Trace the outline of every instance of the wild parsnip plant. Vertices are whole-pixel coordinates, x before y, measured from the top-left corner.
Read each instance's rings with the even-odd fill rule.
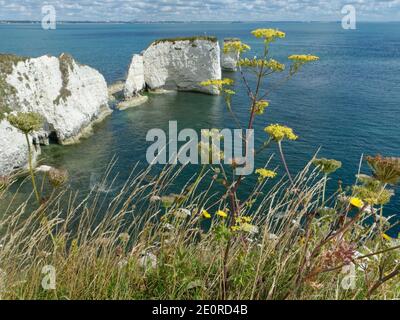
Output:
[[[385,234],[390,227],[389,221],[382,221],[382,225],[365,223],[366,219],[377,214],[365,204],[361,209],[350,204],[352,193],[339,192],[328,199],[331,207],[321,207],[321,194],[326,180],[311,163],[290,181],[282,179],[271,188],[266,188],[266,179],[258,181],[246,204],[248,215],[242,215],[230,226],[228,213],[229,198],[214,191],[215,179],[210,179],[211,169],[200,177],[206,185],[201,188],[191,188],[196,176],[184,186],[179,194],[170,194],[170,188],[182,173],[183,167],[171,166],[156,174],[151,167],[143,171],[135,170],[109,202],[109,195],[96,189],[81,200],[79,192],[62,188],[51,191],[47,201],[37,210],[29,198],[21,203],[15,199],[7,206],[0,220],[0,264],[2,285],[1,294],[2,299],[332,299],[396,299],[400,297],[400,289],[396,277],[399,272],[399,243]],[[54,291],[42,288],[42,268],[49,265],[56,270]],[[101,184],[107,189],[114,187],[110,166]],[[0,191],[2,199],[9,192],[9,186]],[[225,256],[227,243],[231,238],[229,256]],[[43,212],[47,218],[43,224]],[[347,267],[355,273],[348,273]],[[343,287],[348,282],[353,285]]]
[[[264,130],[269,137],[256,153],[264,152],[272,142],[277,144],[286,175],[282,177],[268,166],[255,170],[253,187],[245,199],[238,194],[245,177],[233,175],[234,161],[230,175],[226,166],[204,166],[175,194],[170,193],[185,168],[177,165],[168,165],[159,173],[152,165],[144,170],[134,169],[124,185],[110,195],[115,179],[110,175],[115,162],[111,163],[100,183],[103,187],[94,189],[83,197],[78,191],[66,188],[67,174],[53,174],[48,188],[41,189],[45,200],[40,207],[32,206],[31,197],[22,201],[10,196],[13,177],[0,178],[0,199],[11,199],[0,216],[0,271],[1,297],[7,299],[302,299],[400,299],[400,287],[397,277],[400,273],[400,241],[387,235],[395,223],[384,215],[384,208],[394,194],[392,188],[400,181],[400,159],[378,156],[365,158],[371,169],[371,175],[358,173],[355,185],[345,188],[340,185],[334,193],[328,194],[326,188],[330,175],[341,167],[341,163],[332,159],[313,158],[302,171],[294,174],[288,169],[282,143],[299,138],[292,129],[283,125],[269,124]],[[255,117],[265,114],[270,103],[266,98],[270,91],[263,87],[265,77],[274,73],[282,73],[287,67],[269,57],[269,47],[276,40],[284,38],[285,34],[279,30],[261,29],[252,33],[264,42],[264,57],[239,60],[239,66],[249,97],[249,121],[245,128],[252,129]],[[239,123],[231,104],[234,93],[230,79],[208,81],[202,84],[219,87],[235,120]],[[317,61],[317,57],[309,55],[295,55],[288,58],[293,62],[279,86],[299,72],[305,63]],[[53,266],[55,271],[55,287],[50,290],[42,286],[43,266]],[[238,41],[223,50],[249,51],[250,47]],[[251,88],[245,77],[246,71],[257,75],[256,88]]]
[[[43,119],[39,114],[31,112],[17,112],[19,113],[9,115],[7,120],[9,121],[11,125],[20,130],[25,136],[28,148],[28,168],[31,176],[32,184],[33,188],[35,192],[36,199],[39,205],[41,204],[41,200],[38,189],[36,183],[33,166],[32,159],[32,148],[29,136],[32,133],[41,129],[43,125]]]

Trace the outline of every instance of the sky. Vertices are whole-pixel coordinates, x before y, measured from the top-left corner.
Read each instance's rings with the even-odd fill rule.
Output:
[[[36,0],[0,0],[0,20],[42,20],[42,5],[52,5],[56,8],[57,20],[84,21],[132,21],[136,20],[145,21],[227,21],[339,21],[343,16],[341,9],[347,4],[351,4],[355,7],[358,21],[400,21],[400,0],[268,0],[146,0],[50,0],[46,1]]]

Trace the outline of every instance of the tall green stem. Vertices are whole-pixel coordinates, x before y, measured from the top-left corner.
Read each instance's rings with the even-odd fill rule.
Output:
[[[326,192],[326,188],[328,176],[329,175],[325,174],[324,177],[323,193],[322,200],[322,206],[325,207],[325,202]]]
[[[32,154],[31,147],[28,134],[25,134],[26,139],[28,147],[28,162],[30,174],[37,202],[38,202],[39,206],[41,205],[40,197],[36,184],[33,167],[32,162]]]
[[[281,158],[282,161],[284,166],[289,179],[292,185],[294,185],[294,181],[291,175],[288,167],[286,161],[283,151],[281,141],[278,141],[278,146]]]

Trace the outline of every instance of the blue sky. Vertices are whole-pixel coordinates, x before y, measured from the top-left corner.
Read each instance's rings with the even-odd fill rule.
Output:
[[[321,20],[341,20],[341,8],[346,4],[353,4],[357,11],[357,20],[380,21],[400,21],[400,0],[270,0],[145,0],[58,0],[54,1],[28,0],[0,0],[0,20],[41,20],[41,7],[46,4],[55,5],[58,20],[111,20],[118,21],[149,20],[153,21],[166,20],[224,20],[228,21],[237,20],[273,20],[293,20],[298,21]]]

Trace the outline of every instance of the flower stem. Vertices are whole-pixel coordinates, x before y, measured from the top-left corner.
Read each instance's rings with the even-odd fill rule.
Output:
[[[32,161],[32,156],[31,147],[28,134],[25,134],[26,139],[28,147],[28,161],[29,169],[33,187],[35,194],[36,199],[40,207],[41,204],[40,197],[36,184],[33,168]]]
[[[326,188],[328,176],[329,175],[325,174],[324,177],[323,193],[322,200],[322,206],[325,207],[325,202],[326,192]]]
[[[282,147],[281,141],[279,141],[278,144],[278,146],[281,158],[282,161],[284,166],[289,179],[292,185],[294,185],[294,182],[289,170],[289,169],[286,162]]]

